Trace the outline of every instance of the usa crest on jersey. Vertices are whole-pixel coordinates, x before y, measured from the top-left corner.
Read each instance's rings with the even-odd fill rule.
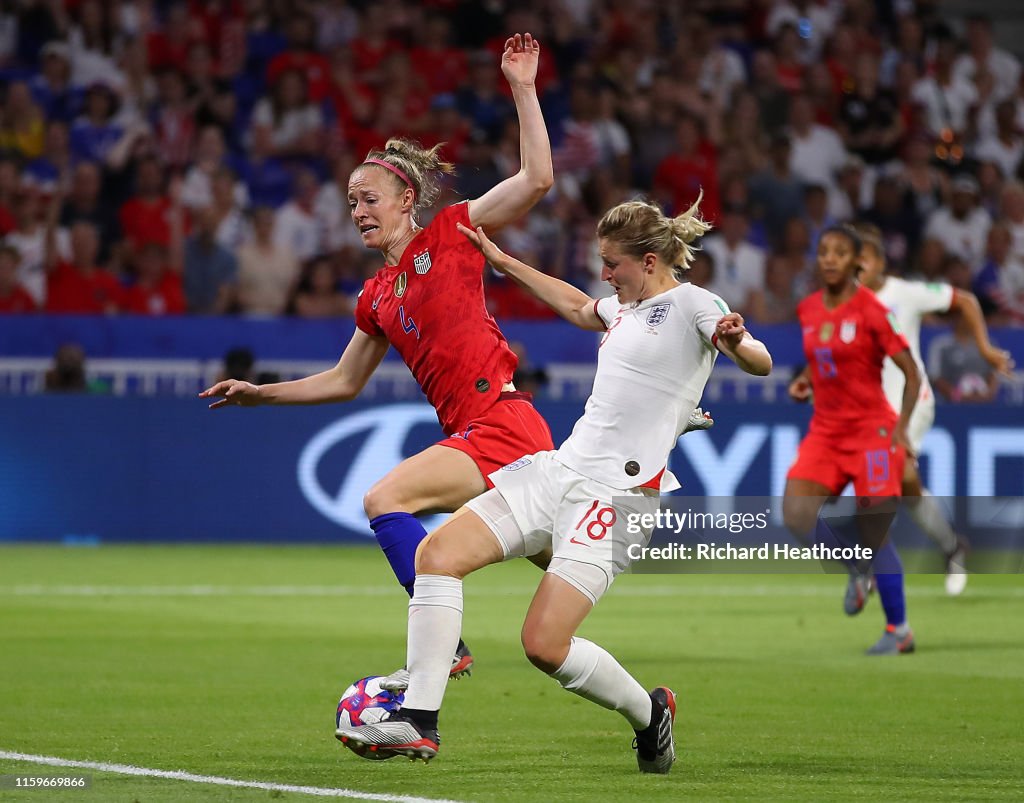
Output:
[[[845,344],[849,344],[853,342],[856,336],[856,321],[852,320],[844,320],[841,324],[839,335],[840,340]]]
[[[432,266],[431,259],[429,252],[427,251],[414,256],[413,262],[415,271],[418,275],[424,275],[429,271]]]

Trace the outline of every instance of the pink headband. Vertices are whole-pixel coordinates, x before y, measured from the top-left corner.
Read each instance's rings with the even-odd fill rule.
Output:
[[[415,187],[405,172],[393,165],[383,160],[375,158],[367,158],[363,164],[372,164],[384,167],[398,177],[411,189],[415,191]]]

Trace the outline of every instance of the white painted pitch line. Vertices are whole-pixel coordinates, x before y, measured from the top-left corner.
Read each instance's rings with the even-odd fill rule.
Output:
[[[126,585],[16,585],[0,587],[0,597],[261,597],[319,597],[390,596],[396,594],[396,586],[375,586],[275,585],[271,586],[170,585],[134,586]],[[622,597],[724,597],[747,598],[774,597],[831,597],[836,593],[834,588],[818,585],[769,585],[753,586],[731,585],[691,586],[682,582],[678,585],[630,585],[619,583],[612,594]],[[524,584],[520,586],[490,586],[467,589],[466,595],[488,597],[530,594],[536,587]],[[1024,597],[1024,587],[989,589],[972,592],[972,596],[1006,598]],[[945,597],[944,591],[937,587],[910,590],[915,597]]]
[[[315,796],[341,798],[389,803],[461,803],[453,800],[365,792],[349,789],[295,785],[233,779],[217,776],[201,775],[183,771],[169,771],[112,763],[70,760],[57,757],[27,754],[0,750],[0,760],[18,761],[49,766],[91,770],[126,775],[150,777],[204,784],[285,792]]]

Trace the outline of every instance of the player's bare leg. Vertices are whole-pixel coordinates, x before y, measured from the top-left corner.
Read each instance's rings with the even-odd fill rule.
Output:
[[[927,535],[942,549],[946,559],[946,570],[945,585],[947,593],[954,596],[962,593],[966,585],[967,575],[965,564],[969,546],[967,540],[960,536],[952,529],[940,504],[922,484],[917,463],[913,460],[907,460],[904,469],[902,492],[908,511],[923,532]]]
[[[621,713],[635,730],[638,764],[642,772],[667,773],[675,759],[674,740],[672,730],[675,714],[675,696],[669,689],[660,687],[649,693],[602,647],[573,635],[594,606],[591,599],[560,576],[549,572],[544,576],[532,602],[522,629],[522,642],[528,659],[537,667],[558,681],[562,687],[603,707]]]
[[[831,548],[843,546],[828,524],[820,518],[821,509],[833,492],[829,487],[811,480],[791,478],[787,481],[783,503],[783,518],[785,524],[798,540],[808,546],[820,541]],[[851,617],[863,610],[870,592],[870,566],[851,563],[846,564],[849,577],[844,599],[844,612]]]

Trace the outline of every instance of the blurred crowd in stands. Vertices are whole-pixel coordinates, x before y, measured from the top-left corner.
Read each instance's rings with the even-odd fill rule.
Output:
[[[519,168],[515,111],[498,65],[506,35],[529,30],[543,44],[538,88],[554,151],[556,187],[534,211],[499,235],[499,244],[522,259],[600,295],[594,223],[611,204],[640,195],[680,212],[704,189],[704,214],[716,224],[691,272],[691,281],[708,286],[757,323],[793,321],[797,303],[812,287],[817,234],[836,221],[868,220],[881,228],[890,266],[896,273],[973,289],[993,323],[1024,325],[1024,88],[1019,57],[995,45],[992,20],[982,16],[944,20],[938,0],[487,0],[291,0],[23,0],[1,4],[0,31],[0,312],[334,316],[348,314],[364,279],[381,266],[381,256],[363,248],[347,211],[347,177],[368,151],[396,135],[444,145],[443,155],[459,166],[440,203],[478,196]],[[490,273],[487,300],[498,317],[547,317],[552,313]]]

